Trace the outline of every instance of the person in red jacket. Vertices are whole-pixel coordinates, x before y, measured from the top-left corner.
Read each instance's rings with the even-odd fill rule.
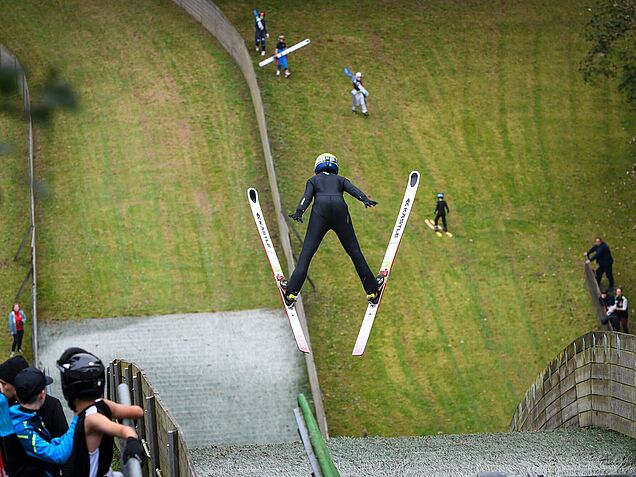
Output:
[[[23,338],[26,320],[26,316],[23,310],[21,310],[19,304],[15,303],[9,317],[9,331],[13,338],[11,353],[11,357],[15,356],[15,352],[22,353],[22,340]]]

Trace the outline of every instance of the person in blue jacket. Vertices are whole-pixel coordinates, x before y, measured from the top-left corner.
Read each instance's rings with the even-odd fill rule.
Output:
[[[50,433],[37,412],[46,400],[46,386],[52,383],[52,379],[36,368],[25,368],[16,376],[14,385],[19,404],[9,408],[14,431],[25,453],[19,461],[20,465],[11,473],[11,477],[54,477],[57,466],[66,463],[72,453],[75,429],[78,418],[74,417],[67,432],[60,437],[51,439]]]

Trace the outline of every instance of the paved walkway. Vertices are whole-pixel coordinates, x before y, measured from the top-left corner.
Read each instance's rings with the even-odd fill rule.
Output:
[[[180,424],[190,447],[218,444],[246,444],[292,442],[297,439],[293,410],[298,392],[307,392],[304,359],[297,350],[288,322],[283,311],[255,310],[223,313],[179,314],[153,317],[93,319],[71,322],[42,324],[40,330],[40,364],[49,369],[52,377],[57,380],[59,374],[55,368],[55,361],[66,347],[79,346],[95,353],[106,363],[116,357],[135,362],[144,369],[165,403]],[[59,383],[54,383],[53,393],[61,397]]]

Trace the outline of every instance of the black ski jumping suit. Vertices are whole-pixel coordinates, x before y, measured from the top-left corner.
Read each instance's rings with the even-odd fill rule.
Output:
[[[371,271],[361,251],[343,195],[345,191],[362,202],[368,201],[368,197],[347,179],[334,173],[321,172],[308,180],[304,194],[297,208],[297,213],[302,215],[309,206],[313,199],[315,199],[312,209],[300,257],[288,284],[288,289],[292,292],[299,293],[307,275],[309,265],[321,242],[327,232],[332,229],[337,235],[343,247],[353,262],[365,290],[368,294],[377,292],[377,285],[375,277]]]
[[[255,41],[256,47],[260,47],[264,52],[266,49],[267,28],[266,24],[265,19],[260,17],[260,14],[255,20]]]
[[[442,221],[444,231],[447,231],[446,213],[449,212],[449,207],[444,199],[438,199],[435,210],[435,218],[434,222],[436,227],[438,226],[438,222],[441,217]]]

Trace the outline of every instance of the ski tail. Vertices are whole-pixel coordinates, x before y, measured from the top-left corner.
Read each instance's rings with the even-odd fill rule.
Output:
[[[353,79],[354,76],[350,70],[346,67],[344,67],[344,73],[351,79]]]
[[[360,356],[364,353],[371,331],[374,321],[386,289],[392,266],[394,261],[409,217],[419,184],[420,174],[418,171],[412,171],[409,175],[407,186],[398,215],[379,273],[385,276],[385,282],[383,287],[377,304],[369,303],[353,350],[351,355]]]
[[[260,239],[267,256],[279,294],[281,300],[285,309],[295,340],[299,350],[305,353],[311,352],[309,346],[301,326],[299,317],[295,308],[286,306],[280,283],[284,275],[266,224],[259,201],[257,189],[252,188],[247,189],[247,195],[254,220],[258,230]]]

